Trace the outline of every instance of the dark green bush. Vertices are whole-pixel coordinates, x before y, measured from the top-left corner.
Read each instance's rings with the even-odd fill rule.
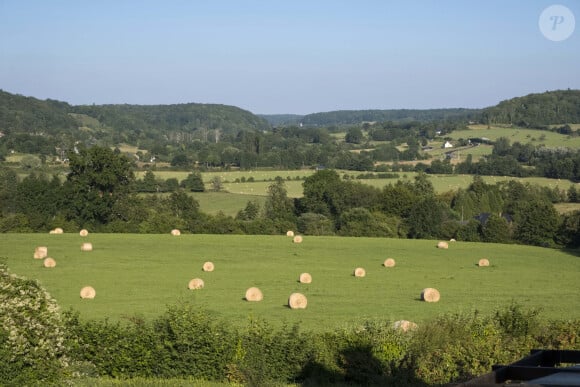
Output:
[[[229,366],[233,361],[238,340],[237,334],[229,325],[207,312],[189,304],[182,304],[170,307],[165,314],[154,323],[154,330],[158,336],[157,363],[157,373],[166,377],[178,377],[191,376],[208,380],[224,380]]]
[[[302,370],[312,357],[314,349],[311,343],[310,336],[300,332],[298,325],[290,327],[284,326],[279,329],[274,329],[263,321],[251,320],[247,329],[241,336],[241,345],[238,349],[236,357],[236,367],[244,378],[237,381],[255,385],[270,385],[276,382],[295,382]]]

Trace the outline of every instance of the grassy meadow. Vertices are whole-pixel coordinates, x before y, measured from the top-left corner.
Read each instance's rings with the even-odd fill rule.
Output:
[[[536,146],[542,144],[548,147],[559,147],[580,148],[580,137],[574,137],[553,132],[533,129],[501,127],[491,127],[489,128],[485,125],[472,125],[466,130],[458,130],[446,135],[454,140],[478,137],[485,137],[493,141],[501,137],[507,137],[513,145],[514,142],[527,143],[531,143]]]
[[[305,237],[302,244],[294,244],[287,236],[151,235],[117,234],[92,234],[84,238],[67,230],[63,235],[35,234],[3,234],[0,243],[0,255],[13,273],[39,280],[64,309],[71,307],[80,312],[81,318],[121,320],[135,316],[153,318],[163,312],[168,305],[181,301],[191,302],[213,311],[234,323],[245,324],[250,317],[263,318],[275,324],[300,322],[304,329],[321,330],[367,319],[408,320],[419,322],[444,313],[480,311],[488,314],[515,300],[526,307],[540,308],[544,318],[580,318],[580,257],[564,251],[525,246],[455,242],[446,250],[436,249],[436,241],[374,238]],[[56,268],[44,268],[41,260],[32,259],[35,246],[47,246],[49,256],[57,260]],[[308,299],[307,310],[293,310],[287,307],[288,296],[294,292],[302,292]],[[441,292],[441,301],[437,303],[420,302],[420,292],[427,287],[434,287]],[[262,302],[244,301],[246,288],[258,286],[265,296]],[[96,289],[96,299],[83,301],[78,294],[86,284]],[[203,278],[206,287],[201,290],[188,290],[187,285],[192,278]],[[311,284],[302,284],[297,280],[301,272],[311,273],[313,280]],[[204,272],[201,267],[206,260],[215,263],[215,272]],[[80,252],[82,242],[93,242],[94,251]],[[389,257],[396,259],[395,268],[385,268],[382,264]],[[367,270],[364,278],[353,277],[356,266]],[[477,267],[479,258],[489,258],[491,267]]]

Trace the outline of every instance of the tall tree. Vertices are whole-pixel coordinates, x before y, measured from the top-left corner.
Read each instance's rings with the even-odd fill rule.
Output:
[[[82,148],[76,152],[70,152],[69,157],[69,163],[70,169],[65,186],[68,202],[69,217],[75,220],[80,225],[90,224],[94,225],[105,224],[114,219],[113,209],[116,203],[129,195],[131,186],[135,179],[132,171],[130,162],[126,156],[105,147],[93,147],[91,148]]]
[[[292,200],[288,198],[287,192],[284,181],[279,175],[272,184],[268,188],[268,198],[264,205],[265,215],[266,217],[275,221],[275,222],[282,221],[288,221],[293,222],[295,221],[294,208]]]
[[[525,203],[516,215],[516,223],[515,238],[519,241],[525,244],[544,246],[548,247],[553,245],[557,230],[559,226],[560,218],[552,204],[542,200],[534,200],[529,202]]]

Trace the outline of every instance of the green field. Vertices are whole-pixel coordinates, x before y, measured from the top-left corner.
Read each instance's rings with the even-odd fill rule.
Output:
[[[227,215],[234,216],[245,207],[248,201],[257,201],[262,207],[268,194],[267,189],[273,182],[269,181],[260,181],[239,183],[229,182],[223,184],[223,192],[216,192],[192,193],[191,195],[199,202],[201,211],[210,214],[215,214],[221,211]],[[436,192],[441,193],[449,191],[455,191],[460,188],[466,189],[474,179],[472,175],[429,175],[430,180],[434,186]],[[525,183],[535,184],[552,188],[556,187],[562,190],[568,190],[573,183],[569,181],[537,177],[525,178],[518,178],[498,176],[482,176],[483,180],[490,184],[495,184],[501,181],[515,180]],[[285,186],[289,197],[296,198],[303,196],[303,180],[285,180]],[[355,181],[382,189],[386,185],[395,183],[397,179],[356,179]],[[418,173],[412,172],[399,173],[400,179],[412,181]],[[229,178],[240,178],[249,174],[242,172],[230,172]],[[167,172],[169,176],[177,173],[186,174],[186,172]],[[165,172],[158,172],[160,176],[165,178]],[[580,190],[580,183],[575,183],[576,187]],[[281,176],[281,170],[276,173]],[[277,172],[269,172],[270,175]],[[208,178],[204,175],[204,181]],[[345,173],[340,171],[341,176]],[[354,174],[351,170],[349,174]],[[565,208],[564,212],[569,211]]]
[[[262,209],[267,198],[265,194],[256,195],[244,194],[238,194],[222,192],[205,192],[203,193],[190,193],[198,202],[203,213],[214,215],[220,212],[230,216],[235,216],[240,210],[244,209],[249,201],[256,201]]]
[[[543,318],[580,318],[580,280],[580,258],[564,251],[525,246],[454,242],[447,251],[435,248],[436,241],[372,238],[306,237],[302,244],[294,244],[285,236],[155,235],[111,234],[90,234],[86,239],[73,232],[60,235],[36,234],[2,234],[0,254],[13,273],[39,280],[64,309],[71,307],[79,311],[82,318],[107,318],[118,320],[137,315],[152,318],[162,313],[167,305],[180,301],[189,301],[216,312],[234,323],[245,324],[250,317],[264,318],[276,324],[300,322],[305,329],[327,329],[366,319],[375,319],[423,321],[443,313],[480,311],[488,314],[515,300],[527,307],[541,308]],[[47,245],[49,254],[58,263],[54,269],[43,268],[42,261],[33,259],[34,247]],[[302,292],[309,299],[306,310],[291,310],[286,305],[291,292]],[[420,302],[420,292],[425,287],[435,287],[441,292],[441,302],[432,304]],[[264,294],[264,300],[256,304],[243,300],[247,287],[258,286]],[[79,291],[85,285],[94,286],[97,294],[94,300],[80,300]],[[188,282],[196,276],[205,281],[205,289],[193,291],[187,289]],[[301,272],[310,272],[314,281],[308,285],[298,283]],[[396,267],[387,269],[381,265],[388,256],[396,259]],[[355,278],[352,272],[357,266],[366,269],[366,278]],[[215,272],[204,272],[201,267],[205,261],[215,262]],[[81,242],[92,242],[95,249],[91,252],[80,252]],[[483,257],[490,259],[491,267],[481,268],[475,264]]]
[[[446,136],[456,140],[461,138],[465,139],[477,137],[478,138],[484,137],[494,141],[501,137],[507,137],[513,145],[514,142],[527,143],[531,143],[536,146],[542,144],[548,147],[559,147],[580,148],[580,136],[574,137],[553,132],[540,130],[519,128],[495,127],[488,128],[484,125],[471,125],[468,130],[462,130],[454,131]]]

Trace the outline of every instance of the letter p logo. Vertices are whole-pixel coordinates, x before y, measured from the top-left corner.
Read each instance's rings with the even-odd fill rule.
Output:
[[[539,19],[539,28],[544,37],[552,41],[562,41],[567,39],[573,34],[575,27],[575,17],[568,7],[560,5],[552,5],[543,10]]]

